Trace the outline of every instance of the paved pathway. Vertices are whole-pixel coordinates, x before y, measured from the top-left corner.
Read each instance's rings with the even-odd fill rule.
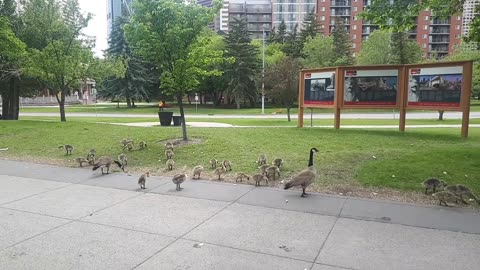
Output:
[[[437,207],[424,207],[397,203],[315,194],[307,198],[300,198],[300,191],[285,191],[271,188],[193,180],[183,183],[184,190],[177,192],[168,178],[152,177],[147,180],[147,190],[139,190],[136,184],[137,176],[118,173],[103,176],[88,169],[76,169],[0,160],[0,269],[192,269],[241,269],[330,270],[353,269],[378,270],[393,269],[448,269],[477,270],[480,264],[480,216],[477,210]]]
[[[287,114],[279,114],[273,115],[269,114],[261,115],[233,115],[223,114],[211,115],[191,114],[187,114],[186,119],[199,118],[224,119],[285,119]],[[70,113],[66,112],[66,117],[97,117],[120,118],[158,118],[158,116],[154,114],[133,114],[97,113],[99,114],[91,113]],[[342,113],[342,119],[399,119],[399,113],[376,112],[378,113]],[[407,114],[407,119],[438,119],[438,112],[412,112]],[[19,116],[58,117],[60,113],[28,113],[22,112]],[[461,119],[462,115],[460,112],[444,112],[444,119]],[[314,119],[333,119],[334,117],[333,113],[316,113],[312,115]],[[470,112],[470,118],[480,118],[480,112]],[[305,112],[304,119],[310,119],[310,115],[307,109]],[[299,115],[295,114],[291,114],[293,119],[297,119]]]

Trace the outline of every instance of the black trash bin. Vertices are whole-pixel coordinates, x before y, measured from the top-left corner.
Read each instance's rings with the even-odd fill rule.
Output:
[[[158,113],[161,126],[170,126],[172,121],[173,113],[174,112],[170,112],[162,111]]]
[[[181,116],[173,116],[173,125],[176,126],[180,126],[182,121],[182,120]]]

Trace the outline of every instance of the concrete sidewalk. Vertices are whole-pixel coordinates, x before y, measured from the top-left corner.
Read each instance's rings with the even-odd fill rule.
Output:
[[[406,204],[315,194],[301,199],[299,191],[284,191],[278,189],[195,180],[189,180],[181,186],[185,189],[178,192],[168,177],[149,177],[146,190],[139,190],[136,181],[138,176],[116,173],[103,176],[88,169],[77,169],[2,160],[0,164],[0,269],[240,269],[303,269],[326,270],[355,269],[375,270],[396,269],[478,269],[480,262],[480,216],[477,210],[439,207],[425,207]]]

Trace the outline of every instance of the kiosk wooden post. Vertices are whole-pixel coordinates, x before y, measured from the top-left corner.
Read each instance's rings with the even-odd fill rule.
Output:
[[[461,134],[462,138],[467,138],[468,136],[469,124],[470,102],[472,83],[473,62],[469,61],[464,64],[463,67],[462,96],[461,104],[462,112],[462,121]]]
[[[408,72],[405,66],[404,65],[401,69],[400,73],[399,84],[399,92],[398,90],[400,104],[399,105],[400,108],[399,113],[399,131],[403,132],[405,131],[406,119],[406,107],[407,97],[408,77],[409,79],[407,71]]]
[[[301,71],[299,73],[299,91],[298,102],[299,106],[298,113],[298,127],[301,128],[303,127],[304,123],[304,118],[303,120],[304,112],[304,73],[305,72]]]

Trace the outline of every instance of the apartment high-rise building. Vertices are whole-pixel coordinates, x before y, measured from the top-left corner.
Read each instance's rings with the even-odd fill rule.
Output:
[[[271,0],[272,4],[272,26],[277,30],[283,19],[284,23],[285,21],[287,31],[292,31],[297,24],[299,32],[302,26],[304,19],[307,14],[312,12],[315,13],[317,12],[316,8],[317,0]]]
[[[426,57],[434,57],[441,58],[452,52],[461,42],[462,24],[462,16],[459,14],[446,19],[441,19],[434,17],[430,11],[422,11],[418,17],[416,27],[410,31],[411,38],[415,39],[425,52]],[[362,41],[366,40],[372,32],[378,28],[377,26],[368,21],[363,20],[357,15],[362,12],[364,7],[370,5],[371,0],[318,0],[317,5],[317,14],[319,23],[323,25],[325,35],[329,35],[337,23],[341,20],[349,32],[353,42],[353,47],[355,52],[359,51],[361,47]]]
[[[233,20],[234,18],[241,19],[245,19],[248,24],[248,30],[250,34],[252,39],[263,39],[263,33],[268,34],[272,28],[272,6],[270,0],[230,0],[229,3],[228,13],[229,15],[229,20]]]
[[[463,7],[463,13],[462,18],[463,16],[462,27],[462,36],[468,36],[468,35],[470,31],[470,25],[473,19],[476,15],[478,16],[478,13],[476,12],[476,8],[480,5],[480,0],[466,0]]]
[[[107,2],[107,30],[108,36],[110,36],[113,26],[113,24],[116,18],[123,15],[129,15],[130,11],[130,6],[133,1],[134,0],[106,0]]]

